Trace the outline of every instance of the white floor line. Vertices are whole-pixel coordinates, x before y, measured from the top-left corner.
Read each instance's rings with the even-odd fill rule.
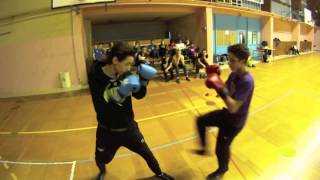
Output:
[[[0,163],[16,164],[23,165],[53,165],[70,164],[74,164],[75,167],[75,163],[83,163],[94,162],[93,158],[92,160],[76,160],[72,161],[52,162],[43,162],[27,161],[23,162],[13,161],[8,161],[0,160]],[[286,98],[294,93],[294,91],[288,91],[288,92],[281,96],[275,99],[269,103],[261,107],[249,114],[249,116],[253,115],[272,106],[273,105]],[[196,138],[198,136],[196,135],[192,135],[192,136],[174,141],[170,143],[157,146],[151,148],[151,151],[155,151],[161,149],[162,149],[186,142],[190,141]],[[133,155],[136,153],[129,152],[131,153],[126,153],[114,156],[116,157],[114,158],[119,158],[128,157]],[[209,131],[212,132],[213,130]]]
[[[73,161],[72,164],[71,172],[69,180],[73,180],[74,179],[75,169],[76,165],[76,161]]]

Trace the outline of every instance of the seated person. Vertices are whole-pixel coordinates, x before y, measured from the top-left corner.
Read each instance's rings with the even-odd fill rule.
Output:
[[[109,42],[107,46],[106,52],[105,53],[107,57],[110,53],[111,49],[114,45],[114,43],[113,42]]]
[[[198,50],[193,43],[192,43],[188,49],[187,52],[188,57],[190,58],[193,65],[195,66],[196,57],[197,59],[198,57]]]
[[[217,62],[219,65],[223,65],[228,62],[228,55],[226,54],[220,54],[222,55],[217,55]]]
[[[172,56],[169,54],[167,54],[163,59],[162,57],[161,64],[161,68],[164,74],[164,78],[166,82],[169,81],[167,73],[170,72],[170,77],[171,75],[170,80],[172,80],[174,78],[172,64]]]
[[[164,42],[163,40],[162,40],[159,46],[159,55],[161,59],[161,61],[166,58],[167,50],[167,46]]]
[[[187,47],[183,41],[181,40],[180,39],[176,45],[176,49],[177,49],[181,50],[181,54],[186,58],[184,59],[188,59],[187,52]]]
[[[266,41],[262,41],[261,44],[261,48],[263,52],[262,51],[263,62],[264,62],[268,63],[269,61],[269,57],[272,53],[271,49],[268,48],[268,42]]]
[[[142,51],[141,50],[140,42],[136,41],[135,40],[133,49],[136,56],[137,55],[139,55],[137,54]]]
[[[102,48],[102,47],[97,44],[95,44],[93,50],[93,59],[96,61],[102,61],[103,59],[104,52]]]
[[[144,61],[144,63],[149,64],[150,64],[150,58],[147,47],[143,46],[145,47],[142,47],[141,52],[138,52],[136,59],[138,61]]]
[[[184,44],[182,40],[178,40],[180,41],[176,44],[176,49],[182,50],[186,49],[186,45]]]
[[[150,60],[151,64],[154,64],[155,61],[157,61],[155,60],[159,58],[159,52],[156,45],[154,43],[152,39],[151,42],[151,43],[148,47],[149,54],[150,56],[149,55],[151,62]]]
[[[292,54],[296,55],[300,55],[299,51],[296,45],[295,45],[291,47],[290,50],[292,53]]]
[[[253,56],[249,56],[247,62],[247,67],[256,67],[254,63],[254,61],[252,57]]]
[[[172,58],[172,63],[171,67],[169,64],[169,67],[175,69],[176,75],[176,82],[179,83],[180,83],[179,74],[179,68],[183,68],[184,74],[186,78],[187,81],[190,81],[185,63],[184,57],[181,53],[181,50],[180,49],[176,49],[175,51],[175,55]]]
[[[185,43],[187,50],[191,45],[192,44],[189,39],[187,39]]]
[[[201,78],[205,78],[205,72],[204,74],[200,73],[200,69],[201,70],[208,66],[209,65],[208,62],[208,56],[206,50],[201,50],[203,51],[199,54],[198,59],[197,57],[195,62],[196,74],[196,79],[197,77]]]
[[[167,50],[168,50],[171,56],[173,56],[175,52],[176,46],[176,44],[174,40],[172,39],[171,38],[169,45],[167,46]]]

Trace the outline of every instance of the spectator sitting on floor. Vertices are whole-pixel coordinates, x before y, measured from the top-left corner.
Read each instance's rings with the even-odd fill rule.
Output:
[[[247,61],[247,66],[250,67],[256,67],[254,63],[254,58],[253,60],[252,56],[249,56],[248,60]]]
[[[290,49],[290,50],[292,53],[292,54],[296,55],[300,55],[300,53],[296,45],[293,45]]]

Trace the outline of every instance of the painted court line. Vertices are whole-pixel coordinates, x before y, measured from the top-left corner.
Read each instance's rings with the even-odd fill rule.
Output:
[[[10,132],[0,132],[0,135],[9,135],[13,133]]]
[[[8,164],[5,162],[3,165],[6,170],[10,169],[9,168]]]
[[[71,172],[69,180],[73,180],[74,179],[75,169],[76,165],[76,161],[73,161],[72,164]]]
[[[23,132],[17,132],[17,134],[22,135],[39,134],[59,133],[63,132],[78,131],[86,130],[95,129],[98,127],[96,126],[93,126],[89,127],[79,128],[63,129],[57,130],[39,131],[30,131],[26,132],[22,131]],[[199,109],[208,106],[206,105],[200,105],[202,106],[191,107],[193,108],[188,108],[173,112],[163,114],[149,117],[145,118],[144,118],[137,120],[137,122],[141,122],[153,119],[155,119],[159,118],[173,115],[178,114],[184,112],[190,111],[195,109]],[[11,134],[10,132],[9,134]]]
[[[54,130],[34,131],[24,131],[15,133],[13,132],[0,132],[0,135],[8,135],[15,134],[22,135],[41,134],[58,133],[67,132],[78,131],[95,129],[97,128],[96,126],[92,126],[90,127],[76,128],[66,129]],[[255,90],[274,84],[302,73],[303,72],[315,67],[313,64],[312,66],[308,66],[304,68],[301,69],[301,70],[294,73],[291,73],[287,75],[272,81],[260,86],[255,88]],[[198,106],[194,107],[181,110],[174,112],[163,114],[137,120],[137,122],[142,122],[147,120],[159,118],[172,115],[175,114],[192,110],[199,108],[206,107],[204,106]]]
[[[265,109],[266,109],[271,106],[286,98],[294,93],[294,91],[290,90],[292,91],[288,91],[287,93],[280,97],[265,105],[251,113],[249,113],[249,116],[253,115]]]
[[[11,178],[14,180],[18,180],[17,176],[13,173],[10,173]]]
[[[47,161],[49,162],[42,161],[44,162],[30,161],[10,161],[0,160],[0,163],[8,164],[23,165],[58,165],[71,164],[74,162],[72,161],[65,161],[57,162],[53,162]]]
[[[16,164],[25,165],[55,165],[68,164],[72,164],[75,162],[79,163],[83,163],[94,162],[93,158],[92,160],[78,160],[72,161],[52,162],[43,162],[27,161],[23,162],[13,161],[8,161],[0,160],[0,163]],[[288,91],[287,93],[275,99],[269,103],[261,107],[249,114],[249,116],[251,116],[268,108],[284,99],[288,97],[294,93],[293,91]],[[170,143],[157,146],[156,146],[150,149],[153,151],[157,151],[156,150],[162,149],[186,142],[190,141],[198,137],[196,136],[198,135],[192,135],[192,136],[174,141]],[[126,153],[114,156],[116,157],[114,158],[121,158],[131,156],[135,154],[130,152],[131,153]],[[211,129],[210,132],[213,132],[213,129]]]

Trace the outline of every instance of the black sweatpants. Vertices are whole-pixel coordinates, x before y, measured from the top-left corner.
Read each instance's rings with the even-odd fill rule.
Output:
[[[158,163],[153,154],[146,143],[143,136],[140,131],[136,122],[135,122],[130,125],[126,131],[122,132],[117,132],[98,126],[96,134],[96,144],[95,159],[97,164],[108,164],[114,157],[117,150],[122,146],[123,146],[136,153],[143,157],[147,163],[150,169],[156,174],[161,174],[161,170]]]
[[[195,66],[196,70],[196,74],[199,74],[201,68],[202,69],[205,67],[200,64],[196,64]]]
[[[220,171],[224,172],[228,170],[228,166],[230,158],[230,146],[233,140],[236,136],[241,130],[243,128],[238,128],[234,127],[227,122],[233,121],[237,120],[235,116],[235,115],[230,114],[227,109],[223,109],[221,110],[213,111],[201,116],[197,119],[197,124],[198,132],[200,137],[201,145],[206,148],[206,127],[211,126],[215,126],[219,128],[219,132],[218,134],[216,146],[216,150],[215,151],[217,156],[219,167],[219,171]]]
[[[163,72],[165,80],[166,79],[168,79],[167,71],[166,73],[165,70],[167,68],[163,62],[161,65],[161,69]],[[171,79],[175,78],[174,77],[172,68],[170,68],[169,71]]]
[[[188,72],[185,64],[181,64],[177,65],[172,65],[172,67],[175,71],[176,75],[175,73],[176,77],[176,79],[179,79],[179,68],[182,68],[184,72],[185,77],[188,77]]]

